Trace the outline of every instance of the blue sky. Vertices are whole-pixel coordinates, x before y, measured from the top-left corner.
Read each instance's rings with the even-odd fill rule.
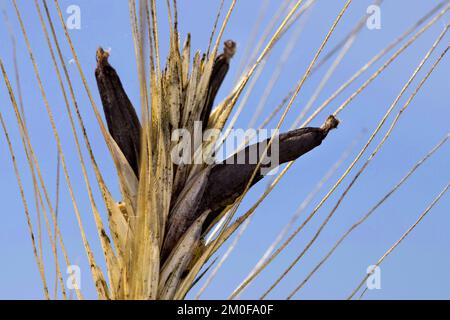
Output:
[[[435,24],[338,116],[341,122],[338,130],[333,131],[320,147],[298,160],[258,210],[249,228],[211,286],[205,291],[203,298],[226,298],[249,271],[310,191],[362,131],[366,130],[349,157],[301,216],[297,225],[308,215],[357,154],[418,64],[449,20],[449,12]],[[303,279],[347,228],[371,207],[421,158],[450,131],[449,81],[450,61],[446,56],[403,115],[391,136],[349,193],[310,251],[271,294],[270,298],[283,299]],[[366,268],[377,260],[415,220],[450,179],[449,161],[450,151],[447,143],[393,196],[363,225],[353,233],[296,297],[306,299],[322,298],[337,299],[346,298],[364,276]],[[450,237],[450,198],[445,196],[413,232],[381,266],[381,289],[368,291],[366,299],[449,299]],[[70,32],[97,104],[101,105],[94,78],[96,47],[111,48],[111,64],[116,68],[132,101],[138,106],[139,92],[127,1],[111,1],[59,0],[62,10],[73,4],[81,7],[81,29]],[[1,134],[0,147],[2,221],[0,227],[0,299],[43,298],[39,276],[33,256],[20,197],[5,139]],[[89,239],[99,261],[102,256],[63,101],[33,1],[18,1],[64,146],[65,154]],[[381,8],[381,30],[363,29],[353,46],[324,89],[314,107],[328,98],[336,89],[373,56],[412,25],[439,2],[420,0],[385,0]],[[2,0],[1,5],[6,11],[17,39],[18,58],[26,117],[35,150],[52,197],[55,193],[56,147],[17,19],[10,1]],[[291,55],[268,99],[260,123],[302,76],[329,28],[346,1],[318,1],[309,14]],[[243,294],[241,298],[258,298],[306,245],[330,211],[356,171],[354,171],[293,242]],[[247,44],[253,46],[251,35],[264,0],[238,0],[223,38],[237,41],[238,50],[217,101],[231,90]],[[181,40],[191,33],[193,50],[205,51],[220,0],[178,0]],[[115,170],[102,138],[75,65],[68,64],[96,158],[114,195],[119,196]],[[89,270],[66,184],[61,182],[60,223],[72,262]],[[292,35],[292,29],[275,47],[236,125],[246,129],[260,97]],[[32,184],[11,105],[2,79],[0,94],[0,107],[15,147],[30,207],[34,208]],[[365,13],[372,1],[363,0],[352,3],[326,47],[324,53],[338,43]],[[281,129],[287,130],[322,79],[329,63],[308,79]],[[361,160],[366,159],[386,131],[396,113],[431,65],[450,42],[447,34]],[[384,62],[379,62],[336,100],[310,124],[317,127]],[[12,80],[14,76],[11,45],[7,27],[0,29],[0,55]],[[161,52],[166,53],[168,44],[168,28],[164,1],[159,1]],[[252,205],[267,184],[263,181],[251,191],[237,213],[242,213]],[[54,275],[49,242],[44,236],[43,242],[48,277],[52,288]],[[82,289],[87,298],[96,298],[90,275],[86,271],[82,276]],[[266,27],[281,1],[270,0],[261,25]],[[58,34],[67,63],[73,58],[59,27]],[[54,21],[59,23],[53,3],[49,2]],[[262,26],[257,33],[257,40],[262,36]],[[276,119],[267,128],[276,127]],[[35,213],[32,209],[33,220],[36,226]]]

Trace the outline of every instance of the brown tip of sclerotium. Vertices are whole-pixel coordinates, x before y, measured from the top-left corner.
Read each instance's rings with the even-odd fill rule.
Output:
[[[99,47],[96,52],[96,56],[97,64],[98,65],[104,64],[103,63],[108,61],[109,53],[105,51],[104,51],[102,47]]]
[[[339,126],[339,121],[335,116],[331,115],[330,115],[325,122],[321,127],[322,129],[328,133],[331,130],[337,128],[338,124]]]
[[[236,42],[235,42],[232,40],[228,40],[224,42],[224,54],[230,59],[233,57],[236,52],[237,47]]]

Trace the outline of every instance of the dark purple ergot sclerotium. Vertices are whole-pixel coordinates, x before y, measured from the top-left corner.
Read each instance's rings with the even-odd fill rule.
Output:
[[[95,71],[95,75],[99,91],[103,106],[105,116],[110,134],[117,144],[132,168],[137,177],[139,176],[140,142],[140,138],[141,126],[136,112],[123,87],[119,77],[114,68],[109,64],[108,59],[109,54],[100,47],[97,51],[97,67]]]

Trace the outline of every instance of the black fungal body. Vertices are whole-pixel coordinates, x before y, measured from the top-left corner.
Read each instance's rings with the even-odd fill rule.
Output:
[[[204,107],[203,107],[200,119],[202,122],[203,130],[205,130],[208,124],[208,122],[214,102],[216,96],[218,92],[229,69],[229,64],[231,59],[234,55],[236,51],[236,43],[231,40],[227,40],[224,44],[224,52],[216,57],[213,67],[208,87],[208,92]]]
[[[232,204],[241,196],[250,180],[264,151],[268,144],[268,140],[248,146],[222,162],[204,170],[210,170],[201,200],[188,218],[185,216],[181,217],[171,216],[169,222],[165,245],[162,255],[169,254],[178,241],[190,226],[200,215],[206,211],[210,212],[203,225],[203,230],[206,231],[209,227],[226,207]],[[322,127],[318,128],[312,127],[296,129],[278,136],[278,165],[295,160],[320,145],[327,135],[330,130],[337,127],[338,121],[334,116],[330,116]],[[254,185],[264,177],[261,170],[272,166],[270,162],[262,165],[249,186]],[[256,148],[258,157],[256,161],[250,161],[250,154],[254,154]],[[270,159],[272,151],[270,147],[267,153]]]
[[[205,188],[205,193],[201,204],[196,214],[199,215],[207,209],[212,210],[204,224],[204,230],[208,227],[227,206],[233,204],[238,197],[243,193],[257,165],[253,163],[248,164],[249,154],[255,147],[259,148],[258,152],[262,153],[268,144],[268,139],[264,142],[248,146],[243,150],[232,156],[234,164],[240,157],[244,157],[241,153],[245,153],[245,157],[247,163],[229,165],[230,159],[226,160],[222,163],[214,166],[211,171],[208,185]],[[278,165],[295,160],[320,145],[325,138],[330,130],[336,128],[338,124],[338,120],[331,115],[324,126],[320,128],[311,127],[296,129],[279,135],[278,152],[279,156]],[[270,167],[270,164],[262,164],[259,170],[251,182],[250,186],[256,185],[264,176],[260,170]],[[271,148],[269,148],[268,155],[271,155]]]
[[[95,75],[100,95],[108,128],[111,135],[126,158],[137,177],[139,176],[140,142],[141,126],[137,114],[123,87],[119,77],[116,71],[108,62],[108,53],[101,48],[97,49],[97,67],[95,71]]]

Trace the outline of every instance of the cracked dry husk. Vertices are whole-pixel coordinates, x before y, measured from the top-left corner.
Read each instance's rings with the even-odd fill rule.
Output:
[[[261,170],[268,167],[268,163],[262,164],[252,181],[250,180],[268,140],[246,147],[221,163],[200,167],[185,164],[179,165],[172,164],[173,179],[170,206],[160,248],[160,274],[158,292],[158,298],[169,299],[174,297],[178,285],[191,264],[195,261],[203,245],[202,238],[204,234],[217,220],[220,215],[241,196],[248,184],[252,186],[264,177]],[[177,49],[171,53],[176,66],[162,76],[163,96],[160,103],[168,109],[169,117],[157,119],[168,122],[166,126],[172,130],[178,128],[185,128],[192,132],[194,121],[203,121],[203,131],[207,128],[215,98],[228,72],[230,61],[236,51],[236,44],[230,40],[225,42],[224,51],[213,60],[203,60],[197,52],[192,60],[192,71],[189,75],[190,53],[190,38],[189,36],[180,54]],[[135,110],[124,89],[117,73],[108,61],[108,54],[100,48],[97,53],[97,66],[95,74],[109,132],[133,171],[139,180],[141,145],[141,126]],[[319,128],[301,128],[278,135],[279,165],[295,160],[320,145],[330,130],[336,128],[339,122],[335,117],[329,116],[324,125]],[[257,162],[249,162],[249,153],[255,149],[259,150]],[[122,204],[121,209],[126,221],[132,214]],[[232,159],[245,159],[243,164],[229,164]],[[271,147],[267,152],[271,155]]]

